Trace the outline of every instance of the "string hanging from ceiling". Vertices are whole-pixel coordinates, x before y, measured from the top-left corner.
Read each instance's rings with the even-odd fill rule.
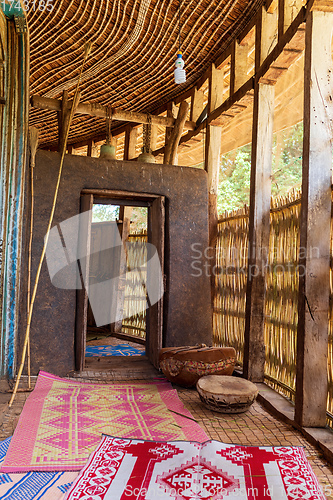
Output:
[[[100,154],[100,158],[102,158],[112,160],[116,159],[116,150],[113,138],[112,137],[111,131],[112,115],[112,109],[111,105],[108,105],[107,109],[106,126],[106,143],[101,146]]]
[[[181,44],[181,0],[179,0],[178,18],[179,32],[179,49],[177,53],[177,58],[175,63],[174,78],[176,84],[181,84],[186,82],[186,72],[184,68],[184,61],[182,57]]]

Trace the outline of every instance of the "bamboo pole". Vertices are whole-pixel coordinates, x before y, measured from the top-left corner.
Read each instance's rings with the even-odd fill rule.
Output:
[[[32,248],[33,227],[34,217],[34,176],[35,158],[38,145],[39,134],[39,130],[35,127],[31,127],[29,131],[30,145],[31,156],[30,161],[31,183],[30,187],[31,191],[31,203],[30,226],[29,244],[28,251],[28,274],[27,297],[27,314],[29,318],[31,295],[31,270]],[[27,360],[28,382],[28,388],[31,389],[31,369],[30,346],[30,337],[29,335],[27,346]]]
[[[42,251],[37,271],[29,309],[29,313],[28,317],[24,343],[23,347],[21,363],[19,369],[13,393],[9,404],[9,408],[11,407],[15,398],[23,369],[29,340],[32,315],[42,266],[44,259],[50,231],[54,216],[57,199],[62,173],[66,148],[70,127],[74,114],[76,108],[80,99],[79,88],[80,83],[84,66],[85,63],[89,55],[91,48],[91,43],[86,43],[84,51],[84,56],[81,67],[80,72],[75,91],[73,102],[70,113],[70,117],[66,128],[65,139],[62,150],[59,170],[57,182],[55,190],[53,202],[46,234]]]

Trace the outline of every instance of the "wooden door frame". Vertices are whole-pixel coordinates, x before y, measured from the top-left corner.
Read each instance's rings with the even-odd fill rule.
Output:
[[[154,238],[161,264],[163,278],[164,280],[164,246],[165,218],[164,207],[165,197],[160,195],[154,194],[102,189],[83,189],[81,193],[80,213],[92,208],[94,203],[116,204],[125,205],[129,205],[134,202],[133,206],[148,206],[148,243],[154,244]],[[163,308],[164,294],[161,299],[153,306],[147,310],[147,320],[146,333],[147,337],[146,350],[149,359],[156,368],[158,368],[158,350],[162,347],[163,341]],[[88,290],[84,288],[77,291],[75,331],[75,366],[77,371],[82,371],[84,368],[87,327],[88,295]],[[83,234],[88,236],[88,240],[91,233],[91,220],[90,223],[90,229],[84,228]],[[87,259],[87,264],[84,270],[86,277],[89,272],[89,265]],[[87,255],[90,255],[90,240],[86,242],[87,246]],[[156,235],[158,226],[160,227],[160,235]],[[82,236],[79,235],[79,244],[82,244]],[[81,282],[85,278],[81,275]],[[157,332],[153,335],[153,329]]]

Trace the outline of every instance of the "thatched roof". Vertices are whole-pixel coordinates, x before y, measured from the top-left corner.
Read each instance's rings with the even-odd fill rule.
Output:
[[[73,96],[81,62],[84,43],[91,40],[93,48],[84,70],[81,87],[82,102],[92,101],[132,110],[153,112],[188,88],[192,87],[212,62],[216,60],[232,39],[240,33],[255,15],[263,0],[181,0],[181,36],[183,55],[186,64],[187,84],[176,85],[173,80],[174,61],[178,47],[178,14],[179,0],[59,0],[54,2],[52,12],[35,10],[28,13],[28,23],[30,32],[31,64],[30,93],[48,97],[61,98],[63,89],[69,90],[69,97]],[[38,126],[41,132],[41,147],[54,146],[57,142],[57,118],[55,112],[30,109],[30,124]],[[80,115],[75,118],[71,129],[69,144],[86,138],[93,139],[105,131],[104,120]]]

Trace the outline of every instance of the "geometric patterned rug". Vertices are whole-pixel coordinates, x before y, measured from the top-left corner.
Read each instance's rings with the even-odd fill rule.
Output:
[[[154,381],[113,383],[109,385],[85,383],[60,378],[45,372],[40,371],[34,391],[28,397],[20,417],[0,472],[7,473],[35,471],[81,470],[89,456],[98,444],[103,434],[138,439],[165,441],[186,440],[207,441],[207,435],[196,422],[191,419],[191,415],[178,398],[177,392],[166,379],[158,379]]]
[[[142,356],[145,355],[145,347],[138,348],[132,347],[128,344],[120,344],[116,346],[106,345],[86,346],[85,357],[91,357],[112,356],[131,356],[138,355]]]
[[[35,499],[48,500],[59,500],[63,499],[64,495],[69,489],[79,472],[60,472],[36,472],[8,474],[0,474],[0,499],[5,500],[31,500]],[[0,443],[0,464],[2,464],[12,438],[10,437]]]
[[[123,500],[128,499],[153,500],[157,499],[198,500],[238,499],[245,500],[293,500],[297,499],[324,500],[325,498],[302,448],[290,447],[253,447],[224,444],[217,441],[208,441],[202,444],[194,442],[158,442],[120,439],[105,435],[66,495],[65,500],[95,499],[102,500]]]

